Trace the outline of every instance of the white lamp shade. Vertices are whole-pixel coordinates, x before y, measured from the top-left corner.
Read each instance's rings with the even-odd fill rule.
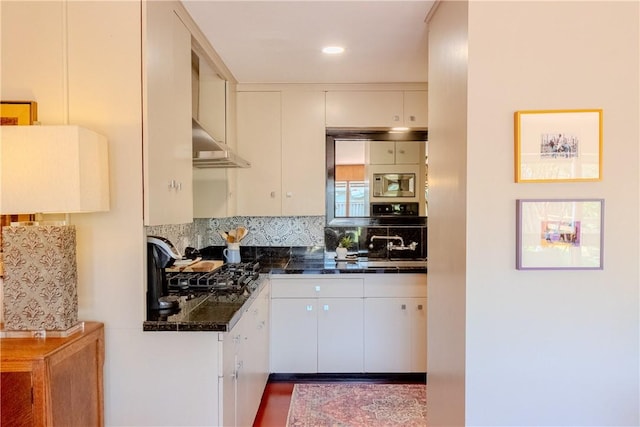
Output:
[[[109,211],[109,185],[107,140],[104,136],[82,127],[71,125],[63,126],[0,126],[0,214],[58,213],[72,213],[102,211]]]

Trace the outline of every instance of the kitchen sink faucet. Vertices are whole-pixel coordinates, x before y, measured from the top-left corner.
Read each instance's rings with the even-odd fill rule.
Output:
[[[417,242],[412,242],[407,246],[405,246],[404,241],[402,237],[397,235],[391,236],[383,236],[373,235],[370,240],[369,249],[373,249],[374,247],[373,240],[387,240],[386,248],[391,251],[392,250],[415,250],[418,244]],[[399,241],[401,245],[395,245],[393,241]]]

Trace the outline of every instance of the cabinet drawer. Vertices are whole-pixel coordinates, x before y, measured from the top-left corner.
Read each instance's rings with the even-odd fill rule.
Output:
[[[427,278],[426,274],[386,274],[382,275],[371,275],[365,276],[364,293],[364,297],[427,297]]]
[[[300,278],[272,279],[272,298],[308,298],[331,297],[337,298],[358,297],[363,297],[363,278],[322,278],[304,279]]]

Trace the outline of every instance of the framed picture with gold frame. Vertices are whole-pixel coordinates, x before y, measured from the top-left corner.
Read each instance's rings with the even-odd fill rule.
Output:
[[[514,115],[515,145],[515,183],[533,182],[565,182],[598,181],[602,179],[603,131],[603,109],[577,109],[575,110],[537,110],[517,111]]]
[[[33,101],[0,101],[0,125],[33,125],[37,120],[37,103]]]

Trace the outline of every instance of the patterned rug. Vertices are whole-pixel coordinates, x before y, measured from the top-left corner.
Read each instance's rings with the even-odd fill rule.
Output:
[[[295,384],[293,392],[287,422],[287,427],[354,427],[426,426],[426,385],[414,384],[335,384]]]

